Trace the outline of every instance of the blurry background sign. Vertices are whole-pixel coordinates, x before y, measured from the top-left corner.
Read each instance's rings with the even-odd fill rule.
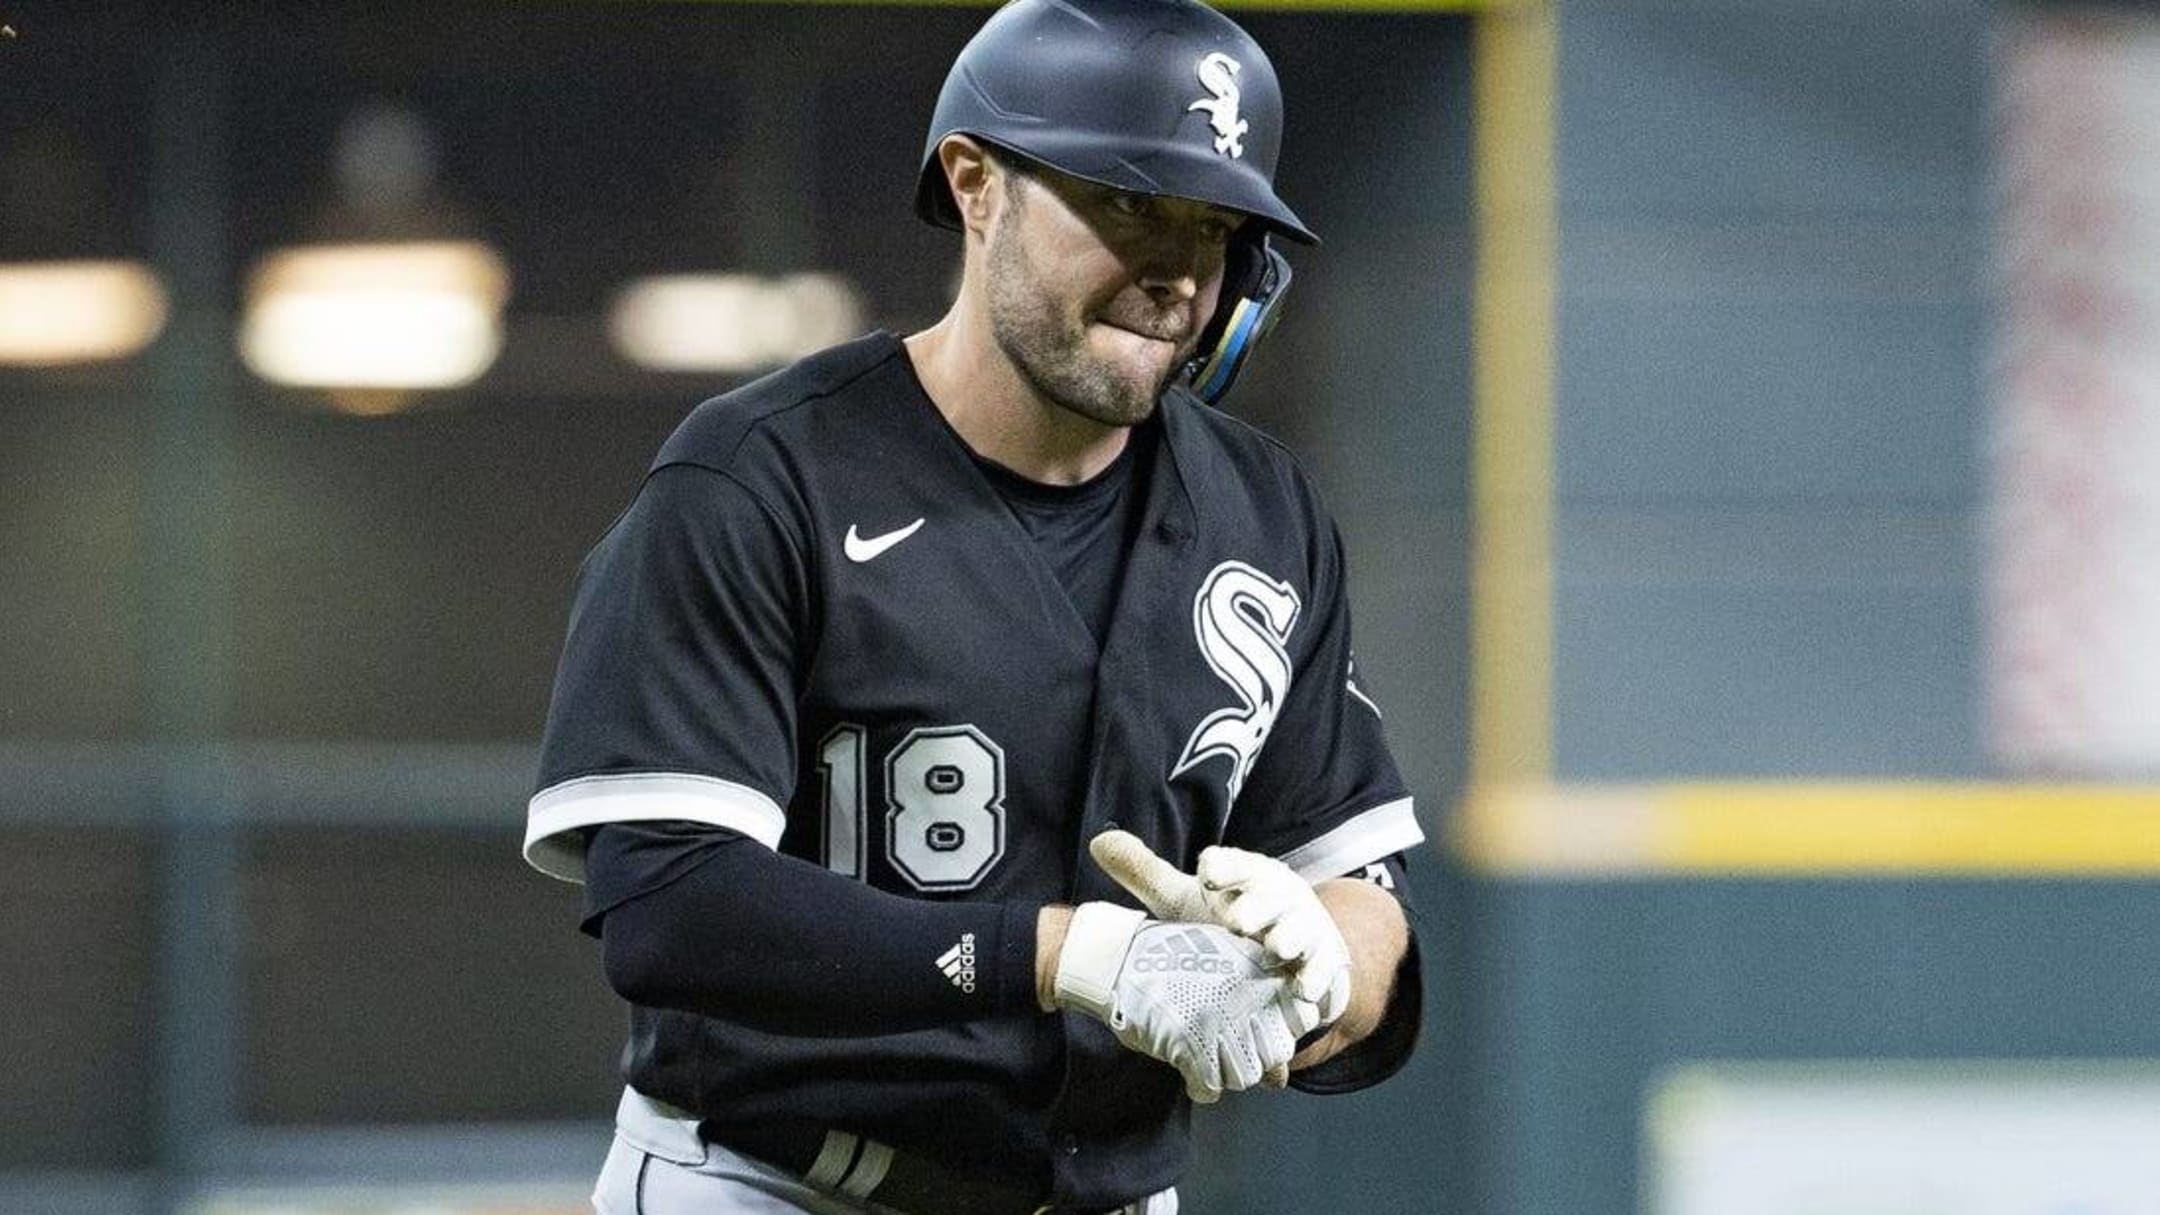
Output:
[[[1700,1065],[1678,1071],[1652,1095],[1648,1109],[1647,1215],[2147,1215],[2160,1187],[2160,1064],[1976,1062],[1953,1064],[1829,1064],[1781,1067]]]
[[[2001,46],[1996,101],[1996,345],[1993,353],[1993,508],[1989,538],[1989,743],[1997,761],[2010,771],[2116,775],[2160,773],[2160,16],[2042,8],[2010,22]]]

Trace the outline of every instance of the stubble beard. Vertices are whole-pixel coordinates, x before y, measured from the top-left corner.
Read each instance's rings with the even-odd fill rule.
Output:
[[[1002,352],[1039,395],[1064,408],[1105,426],[1130,427],[1145,421],[1152,414],[1165,388],[1184,360],[1184,350],[1153,383],[1137,383],[1111,363],[1086,350],[1086,329],[1068,325],[1051,298],[1038,288],[1038,277],[1009,225],[1000,225],[990,238],[987,251],[987,290],[992,334]]]

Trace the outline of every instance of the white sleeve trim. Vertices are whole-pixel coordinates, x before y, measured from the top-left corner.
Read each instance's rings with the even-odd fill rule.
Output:
[[[1370,808],[1278,858],[1310,883],[1345,875],[1363,866],[1422,844],[1426,838],[1415,817],[1413,798],[1406,797]]]
[[[578,777],[543,789],[530,799],[524,855],[529,864],[552,877],[581,884],[584,879],[584,841],[576,829],[612,822],[664,820],[687,820],[732,829],[776,850],[786,824],[785,812],[777,802],[759,790],[719,778],[684,773],[636,773]]]

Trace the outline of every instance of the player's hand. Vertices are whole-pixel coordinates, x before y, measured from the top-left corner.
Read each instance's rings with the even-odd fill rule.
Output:
[[[1058,957],[1053,989],[1056,1006],[1090,1015],[1109,1026],[1123,1045],[1174,1066],[1183,1075],[1188,1096],[1197,1103],[1213,1103],[1226,1091],[1243,1091],[1276,1074],[1285,1074],[1299,1037],[1319,1026],[1316,1006],[1299,998],[1287,975],[1269,970],[1261,947],[1217,925],[1155,921],[1134,910],[1101,901],[1075,908]]]
[[[1332,1025],[1348,1007],[1352,986],[1349,952],[1334,919],[1309,883],[1279,860],[1254,852],[1217,846],[1202,850],[1195,874],[1186,874],[1152,852],[1142,840],[1128,832],[1116,830],[1099,833],[1089,844],[1092,856],[1110,876],[1139,899],[1159,919],[1218,924],[1263,946],[1268,964],[1291,972],[1299,997],[1318,1006],[1321,1026]]]

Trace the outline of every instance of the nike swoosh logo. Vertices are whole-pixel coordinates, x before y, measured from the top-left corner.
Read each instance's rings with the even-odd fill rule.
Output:
[[[925,522],[925,518],[918,518],[914,522],[896,530],[867,538],[860,536],[855,525],[851,525],[844,539],[844,551],[850,560],[859,563],[870,561],[914,534]]]

